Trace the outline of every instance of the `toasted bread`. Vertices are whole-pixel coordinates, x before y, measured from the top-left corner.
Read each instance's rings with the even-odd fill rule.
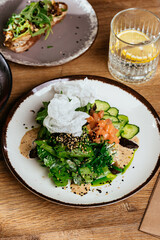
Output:
[[[30,33],[22,34],[23,35],[15,39],[13,39],[13,35],[11,31],[6,32],[4,32],[5,37],[4,46],[5,46],[11,50],[17,53],[19,53],[23,52],[27,50],[39,40],[43,34],[39,34],[39,35],[33,37]],[[61,10],[59,11],[58,12],[58,16],[57,14],[53,14],[52,17],[51,27],[52,27],[59,22],[64,18],[67,12],[68,7],[67,4],[66,4],[62,2],[58,2],[56,6],[58,5],[58,10]],[[64,10],[65,8],[65,12]],[[61,11],[62,10],[64,11]]]

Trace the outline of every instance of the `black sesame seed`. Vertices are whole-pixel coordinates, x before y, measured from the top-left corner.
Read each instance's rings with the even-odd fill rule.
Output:
[[[103,192],[99,189],[95,189],[100,193],[101,193]]]

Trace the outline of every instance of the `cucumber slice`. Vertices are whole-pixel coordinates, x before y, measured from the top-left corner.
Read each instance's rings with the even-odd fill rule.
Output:
[[[125,122],[113,122],[114,127],[121,131],[123,128],[125,124],[123,123]]]
[[[130,139],[134,137],[139,131],[139,127],[135,125],[131,124],[126,124],[124,127],[122,133],[121,131],[121,136],[125,138]]]
[[[104,116],[106,117],[105,120],[106,118],[107,120],[107,116],[110,117],[112,116],[108,113],[106,112],[104,112]]]
[[[129,118],[125,115],[118,115],[118,117],[119,121],[124,123],[124,125],[128,123],[129,122]]]
[[[119,130],[116,135],[118,138],[120,136],[122,131],[123,131],[123,128],[125,124],[124,122],[113,122],[114,127]]]
[[[119,122],[118,118],[115,117],[107,114],[106,113],[103,117],[103,119],[109,119],[113,122]]]
[[[111,115],[116,117],[118,115],[119,111],[117,108],[113,107],[112,107],[106,112],[109,113]]]
[[[95,100],[96,108],[97,106],[96,111],[101,111],[102,110],[107,111],[110,107],[110,106],[107,102],[99,100]]]

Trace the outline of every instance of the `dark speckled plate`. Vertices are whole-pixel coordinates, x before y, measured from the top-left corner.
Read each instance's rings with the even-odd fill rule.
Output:
[[[2,52],[6,59],[20,64],[36,66],[55,66],[63,64],[68,62],[76,58],[85,52],[92,44],[97,34],[98,26],[97,18],[95,12],[90,4],[85,0],[63,0],[68,6],[68,11],[66,17],[60,23],[56,24],[53,28],[53,34],[50,35],[46,41],[44,36],[33,46],[27,51],[23,53],[15,53],[11,51],[3,46],[3,42],[4,38],[2,33],[8,18],[14,13],[19,13],[26,5],[28,1],[24,0],[0,0],[0,14],[1,18],[0,25],[0,51]]]
[[[12,86],[12,76],[10,68],[2,54],[0,54],[0,112],[5,105],[10,95]]]

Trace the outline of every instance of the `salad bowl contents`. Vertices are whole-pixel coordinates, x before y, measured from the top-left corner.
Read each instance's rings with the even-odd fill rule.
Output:
[[[135,193],[148,183],[157,171],[159,164],[159,119],[157,114],[151,105],[140,95],[130,88],[122,84],[109,79],[95,76],[70,76],[52,80],[38,86],[33,89],[17,103],[9,114],[3,129],[2,140],[3,152],[7,165],[14,175],[24,186],[37,195],[50,201],[68,205],[72,205],[81,207],[102,205],[114,203],[130,196]]]
[[[76,82],[73,89],[73,83],[58,83],[53,86],[54,96],[49,102],[44,102],[37,114],[36,120],[40,127],[32,129],[23,136],[20,146],[20,150],[23,155],[32,158],[38,158],[41,165],[46,167],[49,172],[49,176],[57,187],[66,187],[70,181],[70,187],[74,189],[74,192],[82,196],[90,190],[90,186],[98,186],[111,183],[115,179],[118,174],[123,174],[127,169],[133,160],[134,154],[138,147],[138,138],[136,136],[139,131],[139,127],[129,123],[129,118],[125,115],[119,114],[119,110],[115,107],[111,107],[109,103],[101,100],[95,100],[93,88],[87,88],[88,80],[86,78],[82,84],[86,87],[81,87],[80,83]],[[81,191],[78,190],[81,185]]]
[[[48,0],[43,0],[36,2],[32,2],[28,5],[18,14],[14,14],[9,18],[5,29],[3,29],[5,38],[4,42],[4,46],[15,52],[19,53],[23,52],[27,50],[40,39],[41,36],[46,33],[46,39],[52,30],[52,27],[59,22],[64,18],[67,12],[68,7],[66,3],[52,1]]]

